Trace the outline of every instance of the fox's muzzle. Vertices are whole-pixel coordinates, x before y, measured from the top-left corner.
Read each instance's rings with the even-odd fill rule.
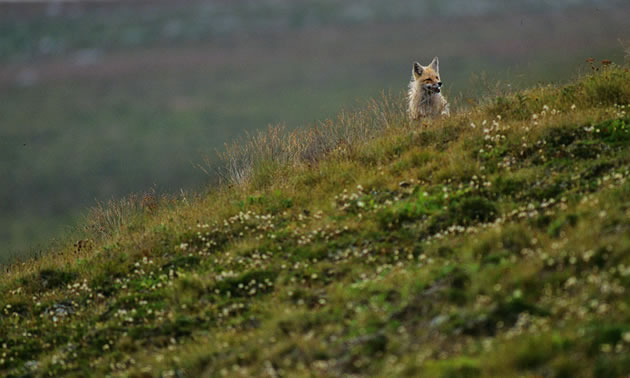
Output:
[[[431,84],[425,84],[424,87],[426,91],[434,93],[440,93],[442,84],[442,82],[437,82],[439,83]]]

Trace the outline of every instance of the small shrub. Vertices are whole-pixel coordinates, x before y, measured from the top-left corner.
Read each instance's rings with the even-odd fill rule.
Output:
[[[9,347],[13,358],[0,360],[0,368],[5,369],[22,365],[27,361],[38,357],[44,350],[42,342],[36,338],[30,338],[20,341],[9,339],[4,339],[3,343]],[[29,376],[29,374],[25,374],[25,376]]]
[[[388,340],[387,336],[380,332],[363,337],[359,342],[361,344],[360,353],[363,355],[371,356],[380,355],[385,352],[388,344]]]
[[[449,211],[451,216],[454,220],[454,223],[459,225],[466,226],[481,222],[490,222],[495,220],[498,214],[497,206],[491,201],[482,197],[470,197],[464,199],[454,207],[451,207]]]
[[[500,321],[509,326],[515,324],[519,314],[526,312],[533,315],[546,316],[550,314],[547,311],[540,308],[533,304],[529,303],[522,298],[512,298],[500,302],[491,313],[491,318],[495,324]]]
[[[564,147],[568,146],[572,143],[577,139],[577,133],[574,127],[566,126],[561,126],[559,127],[553,127],[546,130],[543,137],[546,142],[548,147],[551,151],[559,147]]]
[[[1,314],[6,315],[13,314],[17,314],[21,316],[24,316],[28,314],[30,310],[28,303],[21,301],[12,301],[0,304],[0,309],[2,309]]]
[[[430,215],[441,211],[443,205],[443,201],[439,195],[435,196],[425,196],[423,192],[419,192],[415,200],[400,202],[393,206],[380,211],[377,216],[380,224],[384,228],[390,228],[394,226],[398,226],[406,222],[411,222],[425,218]]]
[[[79,276],[74,272],[51,268],[45,269],[35,274],[26,280],[26,283],[34,289],[41,288],[45,290],[53,289],[64,286],[75,280]]]
[[[599,138],[610,144],[615,145],[624,144],[630,141],[630,118],[622,118],[606,121],[594,126],[597,131],[596,136]]]
[[[579,159],[593,159],[598,157],[602,152],[606,150],[606,145],[601,143],[590,141],[585,140],[581,140],[574,143],[568,148],[568,152],[573,156]]]
[[[526,182],[524,180],[516,178],[502,176],[498,176],[494,181],[492,186],[492,190],[499,196],[512,196],[518,193],[523,190],[526,186]]]
[[[590,332],[591,344],[590,349],[592,353],[596,353],[600,351],[601,345],[606,344],[611,345],[615,345],[622,340],[622,336],[627,332],[630,331],[630,326],[626,325],[613,324],[605,325],[601,325],[595,324]]]
[[[469,197],[457,202],[449,207],[447,212],[440,212],[432,216],[429,222],[427,230],[430,234],[436,233],[455,225],[462,226],[470,226],[480,222],[490,222],[497,218],[498,212],[496,206],[493,202],[481,197]]]
[[[587,166],[583,173],[581,175],[583,179],[588,180],[594,179],[603,175],[609,171],[614,168],[614,164],[607,162],[603,162],[599,161],[594,164]],[[550,198],[552,197],[547,197]]]

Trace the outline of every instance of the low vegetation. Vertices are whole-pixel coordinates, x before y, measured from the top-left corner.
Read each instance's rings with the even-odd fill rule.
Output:
[[[10,376],[110,375],[115,376],[403,376],[468,377],[499,376],[612,377],[630,374],[630,258],[630,73],[626,67],[599,64],[593,73],[562,87],[544,86],[490,100],[486,105],[439,120],[410,125],[405,116],[402,98],[375,101],[365,112],[348,115],[297,135],[271,129],[225,154],[224,184],[202,195],[168,199],[149,196],[96,210],[82,240],[63,246],[39,258],[7,267],[0,278],[0,374]]]

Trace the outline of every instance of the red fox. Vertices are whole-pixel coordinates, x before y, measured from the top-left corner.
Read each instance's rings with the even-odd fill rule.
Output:
[[[442,96],[441,91],[442,82],[440,81],[438,57],[435,57],[428,67],[423,66],[416,62],[413,63],[412,74],[412,78],[409,84],[409,90],[408,95],[409,107],[408,112],[411,119],[416,120],[424,117],[449,116],[449,108],[446,99]]]

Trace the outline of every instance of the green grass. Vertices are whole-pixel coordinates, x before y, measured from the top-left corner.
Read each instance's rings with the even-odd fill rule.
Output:
[[[539,86],[442,119],[410,125],[396,99],[371,105],[383,110],[380,121],[367,111],[355,114],[355,119],[379,131],[366,138],[349,133],[348,141],[312,160],[259,155],[247,180],[224,185],[203,194],[172,199],[147,197],[103,207],[78,244],[61,245],[41,257],[6,267],[0,279],[0,374],[11,376],[155,375],[172,376],[307,376],[370,375],[458,377],[513,376],[624,376],[630,373],[630,305],[626,291],[630,284],[630,74],[625,67],[610,66],[562,87]]]

